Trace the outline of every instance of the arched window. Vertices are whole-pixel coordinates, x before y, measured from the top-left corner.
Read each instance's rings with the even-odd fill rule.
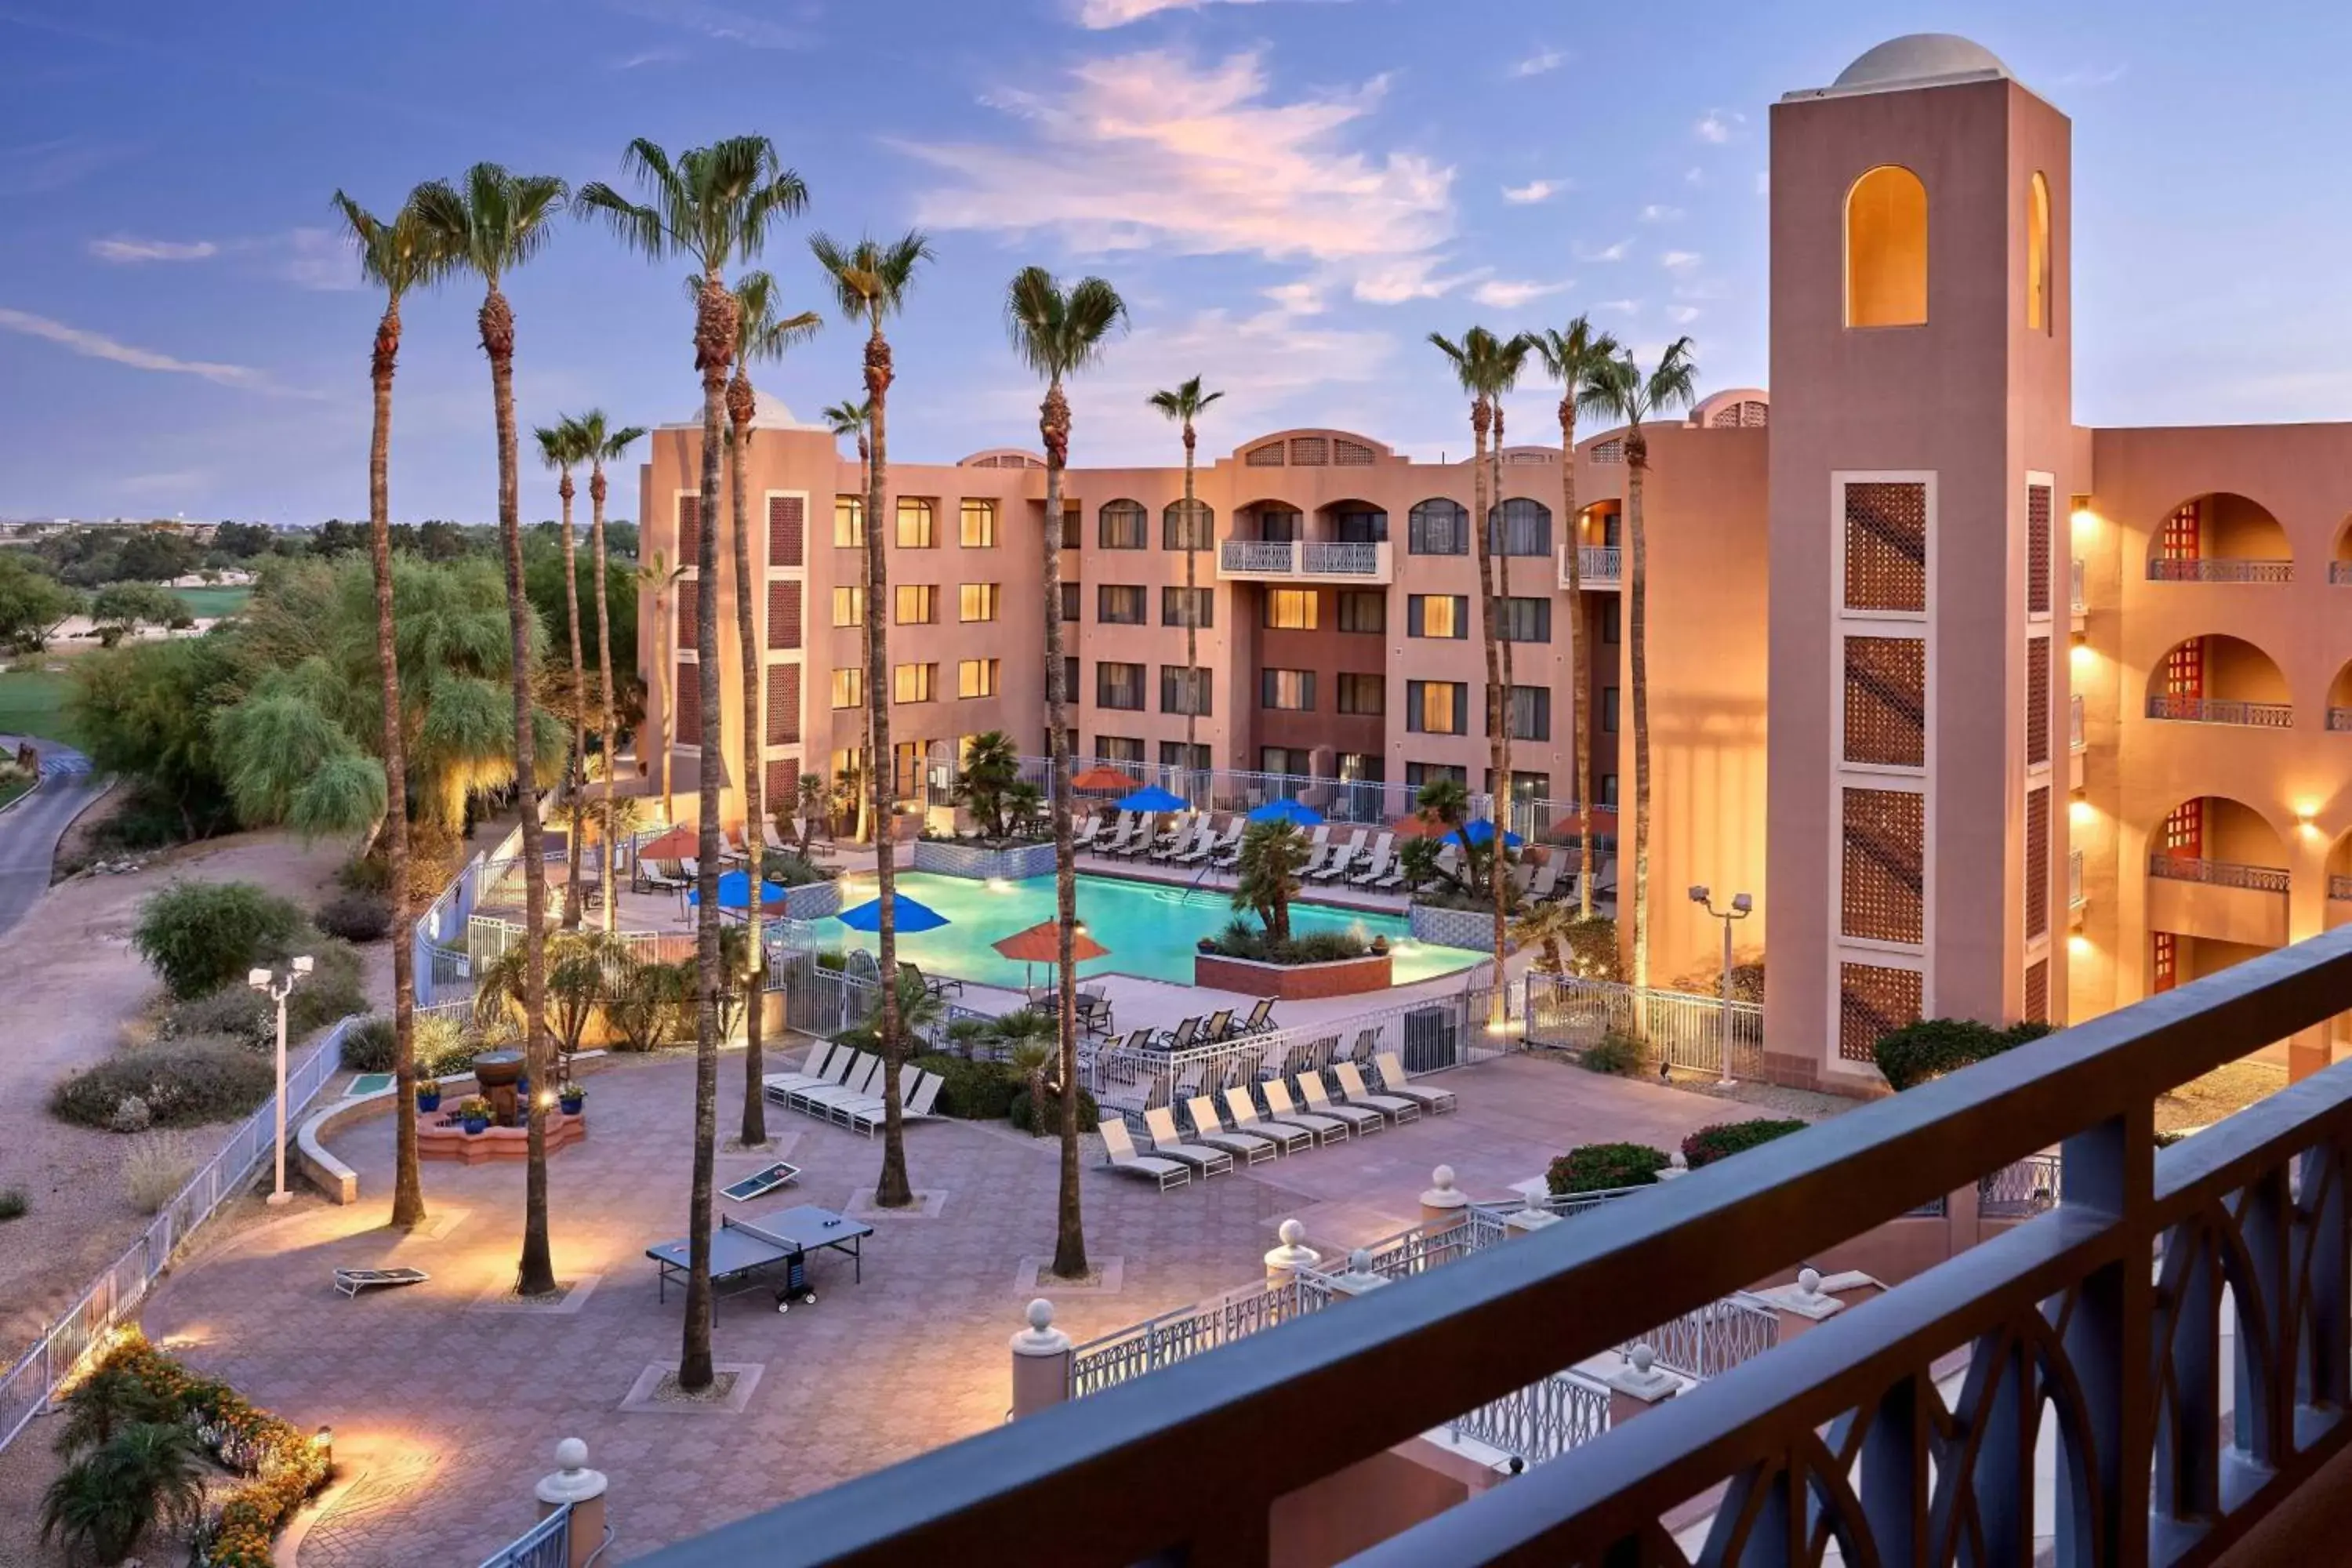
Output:
[[[1503,555],[1545,557],[1551,553],[1551,514],[1548,507],[1529,498],[1508,498],[1489,510],[1489,549]]]
[[[1924,324],[1927,319],[1927,212],[1925,187],[1915,174],[1897,165],[1882,165],[1864,174],[1849,191],[1845,215],[1845,322],[1848,327],[1884,327]]]
[[[1409,512],[1408,552],[1414,554],[1466,554],[1469,550],[1467,510],[1450,499],[1438,498],[1415,504]]]
[[[1189,503],[1180,499],[1167,504],[1163,510],[1163,549],[1170,551],[1204,551],[1213,548],[1215,512],[1208,504],[1196,500]]]
[[[2028,331],[2052,332],[2052,297],[2051,210],[2048,183],[2039,170],[2032,175],[2028,195],[2027,232],[2026,321]]]
[[[1103,549],[1141,550],[1148,546],[1148,512],[1141,504],[1131,500],[1121,499],[1102,503],[1098,512],[1098,539]]]

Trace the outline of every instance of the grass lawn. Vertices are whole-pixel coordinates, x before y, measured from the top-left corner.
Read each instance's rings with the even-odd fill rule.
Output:
[[[39,668],[0,671],[0,733],[30,735],[79,745],[79,738],[63,710],[68,682],[67,676]]]
[[[249,585],[180,587],[169,590],[187,605],[192,615],[200,619],[215,618],[231,615],[241,609],[251,597],[253,591]]]

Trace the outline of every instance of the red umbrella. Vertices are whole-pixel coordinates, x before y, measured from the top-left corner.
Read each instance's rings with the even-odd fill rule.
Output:
[[[1453,831],[1443,823],[1422,814],[1417,813],[1398,819],[1390,825],[1391,831],[1397,837],[1402,838],[1434,837],[1444,837]]]
[[[635,854],[640,860],[667,860],[697,856],[699,848],[698,830],[691,826],[680,825],[667,830],[639,847]]]
[[[993,942],[994,950],[1009,960],[1031,963],[1055,963],[1059,960],[1057,923],[1046,921]],[[1073,931],[1073,962],[1084,962],[1108,955],[1109,952],[1082,929]]]
[[[1074,776],[1072,783],[1074,788],[1087,791],[1126,791],[1135,787],[1141,782],[1108,764],[1098,764]]]

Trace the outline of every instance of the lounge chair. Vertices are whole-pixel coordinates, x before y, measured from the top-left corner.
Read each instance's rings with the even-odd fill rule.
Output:
[[[1223,833],[1220,835],[1212,822],[1207,832],[1192,849],[1177,858],[1176,863],[1181,865],[1198,865],[1211,862],[1217,856],[1237,845],[1242,831],[1243,818],[1236,816],[1230,820]]]
[[[1320,868],[1308,874],[1307,879],[1328,882],[1344,878],[1357,865],[1356,857],[1364,849],[1367,833],[1360,829],[1353,834],[1348,843],[1339,847],[1330,860]]]
[[[1167,862],[1188,851],[1209,825],[1192,814],[1180,819],[1175,826],[1153,844],[1146,858],[1154,862]]]
[[[1349,1134],[1354,1123],[1336,1115],[1327,1115],[1296,1109],[1284,1080],[1277,1078],[1267,1080],[1260,1086],[1271,1119],[1276,1121],[1306,1129],[1315,1135],[1318,1143],[1326,1144],[1345,1140]],[[1374,1130],[1379,1129],[1376,1118]]]
[[[1456,1096],[1451,1090],[1429,1088],[1411,1080],[1400,1058],[1393,1053],[1381,1053],[1374,1058],[1374,1064],[1380,1075],[1383,1092],[1417,1100],[1430,1114],[1442,1114],[1457,1109]]]
[[[1108,851],[1116,858],[1132,859],[1145,856],[1161,842],[1163,836],[1153,825],[1152,819],[1148,816],[1141,821],[1136,833],[1121,844]]]
[[[1354,887],[1371,887],[1389,872],[1392,857],[1393,834],[1382,833],[1375,840],[1365,866],[1347,879],[1348,884]]]
[[[1151,1050],[1155,1031],[1147,1026],[1131,1030],[1126,1039],[1118,1044],[1115,1048],[1123,1052],[1139,1054]]]
[[[748,862],[750,856],[744,830],[740,827],[723,829],[721,860]]]
[[[1255,1004],[1248,1016],[1237,1026],[1237,1033],[1246,1035],[1271,1031],[1275,1026],[1272,1018],[1275,998],[1262,996]]]
[[[1181,1051],[1193,1044],[1202,1021],[1197,1017],[1187,1017],[1168,1039],[1164,1048],[1170,1052]]]
[[[902,980],[911,978],[931,997],[943,997],[951,992],[960,993],[964,989],[963,982],[951,976],[927,976],[915,963],[899,961],[898,969]]]
[[[872,1092],[863,1099],[834,1100],[827,1106],[827,1119],[835,1123],[862,1132],[870,1138],[875,1129],[884,1124],[887,1117],[887,1102],[884,1097],[887,1079],[878,1076]],[[924,1074],[909,1063],[899,1068],[898,1084],[902,1110]]]
[[[1113,1004],[1100,989],[1080,987],[1076,994],[1075,1018],[1080,1029],[1091,1036],[1108,1036],[1115,1030]]]
[[[1302,1103],[1315,1113],[1337,1117],[1346,1121],[1356,1135],[1362,1136],[1383,1130],[1389,1120],[1381,1110],[1340,1101],[1331,1097],[1319,1072],[1301,1072],[1294,1081]]]
[[[1192,1173],[1189,1166],[1180,1162],[1154,1155],[1149,1156],[1137,1153],[1124,1121],[1113,1116],[1100,1118],[1097,1130],[1104,1142],[1108,1165],[1123,1173],[1155,1180],[1163,1193],[1172,1185],[1188,1184]]]
[[[637,868],[638,879],[648,891],[683,893],[692,883],[678,861],[638,861]]]
[[[1226,1130],[1211,1096],[1200,1095],[1188,1099],[1184,1104],[1194,1129],[1193,1136],[1203,1143],[1243,1158],[1247,1164],[1273,1159],[1280,1151],[1276,1140],[1258,1133]]]
[[[1308,879],[1325,864],[1331,848],[1328,841],[1329,826],[1326,825],[1316,826],[1310,840],[1310,857],[1299,868],[1297,874],[1302,881]]]
[[[1091,847],[1101,829],[1102,820],[1098,816],[1087,816],[1077,823],[1073,837],[1073,851],[1086,849]]]
[[[1135,836],[1138,823],[1137,814],[1123,811],[1108,835],[1099,835],[1092,847],[1096,853],[1108,856],[1115,853]]]
[[[1537,868],[1522,892],[1529,901],[1540,901],[1552,897],[1561,871],[1563,856],[1558,851],[1553,851],[1540,867]]]
[[[793,1090],[788,1102],[793,1108],[830,1120],[834,1105],[849,1104],[876,1098],[885,1065],[882,1057],[856,1052],[851,1069],[840,1084]]]
[[[1185,1142],[1176,1130],[1172,1110],[1164,1104],[1144,1111],[1145,1127],[1151,1141],[1150,1152],[1182,1161],[1205,1177],[1232,1171],[1233,1156],[1225,1151]]]
[[[848,1075],[858,1067],[862,1053],[845,1046],[835,1046],[828,1058],[814,1069],[794,1074],[782,1074],[763,1079],[763,1091],[769,1099],[791,1108],[803,1092],[838,1088]]]
[[[1235,1086],[1223,1091],[1227,1111],[1236,1131],[1271,1139],[1281,1145],[1286,1154],[1312,1147],[1316,1140],[1314,1131],[1301,1124],[1265,1119],[1260,1116],[1247,1087]]]
[[[1232,1009],[1223,1009],[1209,1017],[1195,1039],[1195,1044],[1213,1044],[1227,1038],[1232,1020]]]
[[[1401,855],[1385,871],[1365,885],[1376,891],[1391,891],[1402,888],[1406,880],[1406,874]]]
[[[762,1077],[763,1093],[768,1099],[785,1100],[792,1089],[803,1087],[814,1087],[832,1081],[825,1075],[826,1066],[835,1054],[847,1048],[828,1041],[821,1041],[811,1048],[804,1058],[802,1070],[772,1073]]]
[[[1381,1112],[1399,1123],[1420,1119],[1423,1107],[1419,1100],[1400,1095],[1374,1093],[1367,1085],[1356,1063],[1352,1060],[1337,1063],[1331,1070],[1347,1101]]]

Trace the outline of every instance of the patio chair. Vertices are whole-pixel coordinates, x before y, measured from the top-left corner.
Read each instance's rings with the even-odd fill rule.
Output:
[[[1238,1026],[1237,1033],[1253,1034],[1269,1031],[1276,1027],[1271,1017],[1275,998],[1262,996],[1255,1004],[1248,1016]]]
[[[1307,879],[1326,882],[1337,880],[1346,876],[1357,863],[1356,858],[1364,849],[1368,834],[1359,828],[1346,844],[1339,847],[1330,860],[1320,868],[1309,873]]]
[[[1271,1119],[1276,1121],[1306,1129],[1314,1134],[1319,1144],[1346,1140],[1355,1124],[1341,1117],[1298,1110],[1294,1106],[1288,1089],[1282,1079],[1269,1079],[1260,1086]],[[1375,1118],[1374,1131],[1381,1125]]]
[[[1102,820],[1099,816],[1090,815],[1084,817],[1076,824],[1073,838],[1074,851],[1087,849],[1093,845],[1102,826]]]
[[[1214,1044],[1227,1037],[1232,1021],[1232,1009],[1224,1009],[1212,1015],[1194,1041],[1198,1044]]]
[[[1195,814],[1187,814],[1181,817],[1173,827],[1156,840],[1148,852],[1148,858],[1154,862],[1165,862],[1190,849],[1204,825]]]
[[[1193,1044],[1201,1023],[1199,1017],[1187,1017],[1168,1039],[1164,1048],[1171,1052],[1180,1051]]]
[[[795,1090],[789,1099],[792,1108],[830,1120],[833,1106],[877,1098],[877,1087],[885,1064],[880,1056],[856,1052],[853,1067],[845,1078],[837,1085]]]
[[[1541,901],[1553,896],[1562,868],[1563,856],[1555,850],[1535,871],[1523,891],[1525,897],[1531,901]]]
[[[1273,1139],[1255,1133],[1226,1130],[1211,1097],[1200,1094],[1185,1100],[1186,1110],[1194,1129],[1192,1136],[1201,1142],[1243,1158],[1246,1163],[1253,1164],[1275,1158],[1280,1148]]]
[[[871,1094],[862,1099],[835,1100],[827,1106],[827,1120],[871,1138],[875,1130],[886,1122],[887,1103],[884,1098],[887,1079],[878,1079]],[[898,1083],[902,1110],[922,1075],[921,1070],[905,1063],[899,1069]]]
[[[1389,872],[1392,857],[1393,834],[1382,833],[1375,840],[1365,866],[1347,879],[1348,885],[1354,887],[1371,887]]]
[[[1108,852],[1118,858],[1132,859],[1145,855],[1158,845],[1161,837],[1150,816],[1146,816],[1141,820],[1135,834],[1119,845],[1114,847]]]
[[[1104,1141],[1108,1165],[1123,1173],[1155,1180],[1163,1193],[1172,1185],[1187,1184],[1191,1179],[1192,1168],[1181,1162],[1155,1155],[1149,1156],[1137,1153],[1124,1120],[1108,1115],[1099,1119],[1097,1131]]]
[[[1156,1032],[1147,1026],[1130,1031],[1126,1039],[1115,1048],[1122,1052],[1139,1054],[1150,1050]]]
[[[1260,1050],[1237,1052],[1230,1058],[1222,1077],[1221,1088],[1249,1084],[1253,1081],[1264,1059],[1265,1052]]]
[[[1184,1162],[1205,1177],[1232,1171],[1233,1156],[1225,1151],[1185,1142],[1176,1130],[1172,1110],[1165,1105],[1147,1110],[1144,1114],[1145,1126],[1151,1142],[1151,1153]]]
[[[638,861],[638,877],[646,890],[656,892],[684,892],[691,884],[691,879],[678,861]]]
[[[1083,1031],[1091,1036],[1108,1036],[1115,1031],[1113,1005],[1102,990],[1081,987],[1076,993],[1075,1013],[1076,1021]]]
[[[1429,1088],[1411,1080],[1399,1057],[1394,1053],[1380,1053],[1373,1061],[1380,1077],[1383,1092],[1415,1100],[1430,1115],[1441,1114],[1457,1110],[1457,1098],[1452,1090]]]
[[[960,993],[963,990],[963,982],[951,976],[928,976],[912,962],[899,961],[898,969],[902,980],[910,978],[920,985],[926,994],[932,997],[944,997],[951,992]]]
[[[936,1073],[923,1072],[919,1075],[913,1093],[903,1100],[902,1117],[913,1120],[939,1119],[933,1108],[944,1084],[944,1079]]]
[[[827,1058],[815,1068],[796,1074],[784,1074],[763,1080],[763,1090],[770,1099],[791,1109],[798,1096],[803,1092],[837,1088],[857,1066],[862,1054],[846,1046],[835,1046]]]
[[[1212,861],[1215,856],[1237,844],[1241,833],[1242,818],[1231,818],[1222,834],[1211,821],[1205,832],[1192,848],[1176,858],[1175,863],[1181,865],[1202,865]]]
[[[811,1048],[803,1059],[803,1069],[768,1074],[762,1078],[763,1093],[769,1100],[785,1100],[793,1089],[816,1086],[831,1081],[824,1076],[826,1065],[835,1054],[847,1048],[828,1041],[821,1041]]]
[[[1301,1072],[1294,1081],[1301,1101],[1314,1113],[1340,1118],[1357,1136],[1364,1136],[1383,1130],[1389,1121],[1381,1110],[1342,1102],[1330,1097],[1320,1072]]]
[[[1366,1084],[1356,1063],[1343,1060],[1331,1069],[1347,1101],[1370,1109],[1391,1117],[1397,1123],[1418,1120],[1423,1110],[1420,1101],[1399,1095],[1374,1093]]]
[[[1223,1091],[1228,1113],[1236,1131],[1271,1139],[1281,1145],[1284,1152],[1294,1153],[1312,1146],[1317,1140],[1311,1129],[1297,1123],[1268,1120],[1260,1116],[1247,1087],[1236,1086]]]
[[[1225,839],[1217,851],[1208,861],[1208,868],[1214,872],[1237,869],[1240,854],[1240,833],[1233,833]],[[1245,823],[1245,818],[1238,818],[1237,822]]]
[[[1309,842],[1310,853],[1308,860],[1299,868],[1297,875],[1302,881],[1309,879],[1326,862],[1331,847],[1328,841],[1329,826],[1326,825],[1316,826]]]
[[[1137,814],[1130,812],[1121,812],[1113,829],[1108,836],[1099,837],[1094,847],[1096,853],[1108,856],[1116,854],[1135,837],[1138,831],[1139,821]]]
[[[721,858],[725,861],[748,861],[751,857],[747,847],[746,835],[741,827],[723,829]]]
[[[1405,882],[1406,874],[1401,856],[1388,869],[1366,885],[1375,891],[1391,891],[1402,888]]]

